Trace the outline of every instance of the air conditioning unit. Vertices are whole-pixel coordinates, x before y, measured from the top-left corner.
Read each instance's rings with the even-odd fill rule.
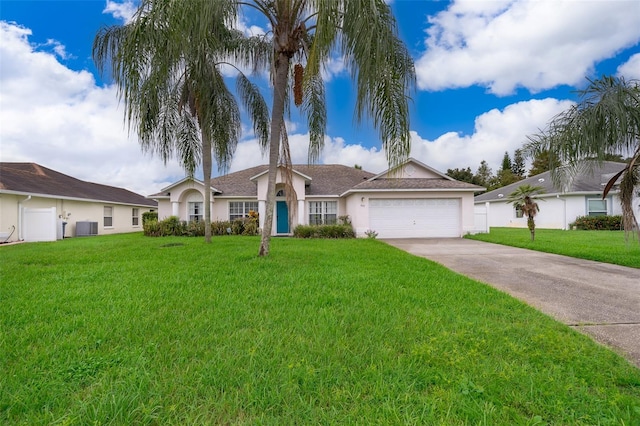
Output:
[[[98,235],[98,222],[94,222],[84,221],[80,222],[76,222],[76,237],[87,236],[93,236]]]

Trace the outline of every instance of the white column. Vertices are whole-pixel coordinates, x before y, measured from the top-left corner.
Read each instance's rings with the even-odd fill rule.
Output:
[[[490,233],[490,203],[488,202],[485,203],[486,211],[486,233]]]
[[[266,201],[263,200],[259,200],[258,203],[259,224],[259,226],[262,229],[264,227],[264,223],[266,211]]]
[[[305,225],[307,224],[305,218],[306,218],[305,211],[305,200],[298,200],[298,208],[297,206],[298,212],[298,224],[301,225]]]
[[[172,206],[172,216],[175,216],[179,217],[179,202],[171,202]]]

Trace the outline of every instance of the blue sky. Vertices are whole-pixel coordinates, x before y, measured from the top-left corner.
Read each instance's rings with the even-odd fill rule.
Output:
[[[511,154],[526,141],[526,136],[544,127],[551,117],[567,108],[575,99],[574,90],[585,85],[586,79],[612,73],[640,79],[640,2],[633,0],[547,0],[442,1],[394,0],[390,4],[397,18],[400,34],[415,60],[418,82],[411,108],[412,156],[444,172],[448,168],[471,167],[474,171],[484,159],[497,171],[505,150]],[[127,1],[83,0],[0,0],[0,161],[32,161],[84,180],[124,187],[148,195],[185,175],[174,161],[167,164],[140,151],[135,134],[128,134],[114,88],[98,77],[90,56],[92,40],[100,26],[124,23],[135,6]],[[321,163],[361,164],[367,170],[378,173],[387,167],[378,136],[367,121],[357,127],[353,121],[353,94],[348,76],[338,57],[327,70],[328,132]],[[231,171],[267,162],[260,154],[249,130],[238,147]],[[293,114],[288,127],[294,162],[306,162],[306,126]],[[266,30],[248,14],[237,25],[252,34]]]

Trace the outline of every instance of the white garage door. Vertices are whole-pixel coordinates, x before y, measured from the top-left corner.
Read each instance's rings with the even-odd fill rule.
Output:
[[[460,199],[370,199],[369,210],[370,229],[377,232],[379,238],[410,238],[429,237],[433,238],[444,237],[461,237],[461,214]]]

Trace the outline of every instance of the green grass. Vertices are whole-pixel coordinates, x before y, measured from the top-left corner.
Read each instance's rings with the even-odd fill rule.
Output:
[[[374,240],[308,240],[274,239],[269,259],[257,259],[257,237],[218,237],[208,246],[199,238],[146,238],[139,235],[123,235],[0,247],[0,424],[115,424],[190,424],[433,424],[437,425],[640,424],[640,371],[611,351],[501,292]]]
[[[623,231],[583,231],[577,230],[569,231],[549,229],[536,229],[535,241],[531,241],[529,229],[524,228],[491,228],[490,233],[484,234],[469,235],[466,238],[551,253],[631,267],[640,268],[640,247],[636,234],[630,234],[628,242],[625,238]]]

